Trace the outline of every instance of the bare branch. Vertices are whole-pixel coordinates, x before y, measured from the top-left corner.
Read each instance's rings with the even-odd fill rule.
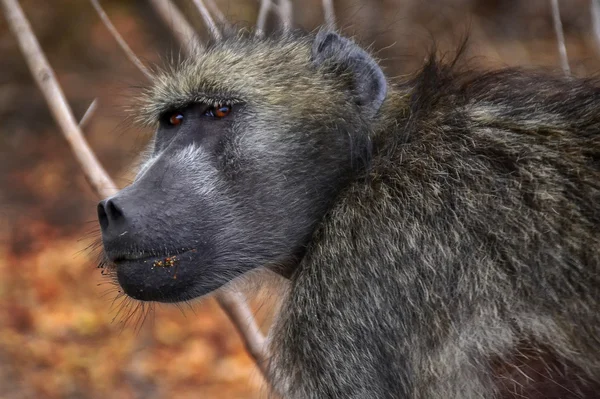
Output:
[[[600,0],[590,0],[590,12],[592,21],[593,31],[594,36],[597,46],[599,52],[600,50]]]
[[[266,20],[272,4],[270,0],[261,0],[260,5],[256,26],[256,35],[260,37],[264,36],[264,31]]]
[[[206,4],[212,14],[216,16],[216,18],[222,26],[226,27],[227,28],[229,27],[229,23],[226,18],[225,16],[220,10],[214,0],[206,0]]]
[[[336,23],[335,12],[332,0],[323,0],[323,6],[325,19],[326,27],[331,30],[335,30],[336,28]]]
[[[186,51],[188,55],[194,55],[201,46],[197,35],[195,31],[182,14],[177,7],[173,4],[171,0],[149,0],[153,8],[166,25],[168,26],[179,43]]]
[[[198,9],[211,36],[217,41],[222,40],[222,35],[211,16],[203,1],[204,0],[192,0]]]
[[[148,70],[134,53],[119,33],[115,27],[112,23],[100,4],[99,0],[90,0],[90,1],[104,24],[115,39],[118,43],[121,48],[129,59],[148,79],[152,79],[152,75],[149,70]]]
[[[222,291],[218,291],[215,296],[220,305],[232,321],[239,332],[245,338],[244,343],[247,350],[256,361],[264,376],[267,377],[266,365],[265,361],[267,357],[265,351],[266,346],[265,339],[256,323],[252,313],[246,303],[246,299],[243,294],[238,292]]]
[[[98,0],[90,0],[105,25],[109,30],[113,36],[117,41],[129,60],[145,75],[148,80],[152,80],[153,77],[151,73],[143,64],[131,49],[126,42],[119,33],[112,23],[109,18],[100,5]]]
[[[289,31],[292,26],[292,22],[293,12],[291,0],[279,0],[279,5],[277,9],[281,19],[284,31]]]
[[[98,98],[95,98],[90,105],[82,117],[79,123],[79,127],[82,131],[91,119],[97,108],[98,100]]]
[[[570,68],[567,53],[565,42],[564,34],[561,20],[558,0],[550,0],[551,2],[553,19],[554,21],[554,27],[557,38],[558,49],[561,61],[561,65],[564,72],[566,76],[570,76]]]
[[[0,0],[9,26],[17,41],[32,74],[37,84],[44,96],[55,120],[60,127],[64,136],[68,142],[88,181],[92,187],[100,196],[105,197],[112,195],[117,192],[117,188],[99,162],[87,143],[76,121],[53,71],[46,58],[17,0]]]

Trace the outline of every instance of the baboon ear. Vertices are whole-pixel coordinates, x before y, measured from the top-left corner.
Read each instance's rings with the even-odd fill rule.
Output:
[[[330,64],[338,70],[349,70],[353,79],[353,85],[352,89],[356,102],[364,111],[369,118],[375,116],[385,99],[387,91],[387,84],[385,76],[376,61],[365,51],[352,41],[341,36],[334,32],[322,30],[317,34],[312,47],[312,60],[315,65]]]

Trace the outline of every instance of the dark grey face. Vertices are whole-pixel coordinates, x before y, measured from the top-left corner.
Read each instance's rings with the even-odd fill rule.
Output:
[[[134,183],[98,205],[98,211],[106,257],[116,264],[118,281],[128,295],[141,300],[178,301],[206,294],[239,275],[255,267],[265,265],[290,265],[301,253],[315,224],[323,214],[341,176],[347,173],[350,165],[347,134],[328,142],[323,141],[304,147],[294,146],[294,136],[303,132],[290,130],[284,135],[253,129],[251,119],[257,119],[257,112],[243,104],[215,107],[204,104],[194,104],[164,115],[156,135],[153,155],[142,168]]]
[[[145,162],[133,184],[97,205],[106,259],[115,266],[118,281],[127,295],[137,299],[167,302],[186,300],[209,293],[236,277],[256,267],[267,266],[289,272],[301,257],[315,227],[322,218],[338,192],[353,175],[370,150],[364,122],[367,111],[370,118],[383,100],[382,89],[376,92],[377,108],[370,107],[369,96],[351,89],[347,94],[339,94],[337,103],[330,103],[332,96],[325,91],[313,99],[306,93],[295,91],[292,83],[285,76],[251,97],[234,100],[217,91],[202,94],[218,99],[208,104],[192,100],[162,113],[150,158]],[[328,35],[313,45],[313,61],[323,63],[331,46],[355,46],[344,39]],[[377,76],[357,56],[367,55],[362,52],[341,52],[355,63],[338,72],[347,74],[349,68],[358,67],[367,77]],[[373,82],[362,83],[366,90],[373,90]],[[306,77],[318,72],[314,70],[306,71]],[[272,78],[273,74],[265,74],[265,80]],[[232,62],[231,70],[238,66]],[[240,85],[245,83],[240,75]]]

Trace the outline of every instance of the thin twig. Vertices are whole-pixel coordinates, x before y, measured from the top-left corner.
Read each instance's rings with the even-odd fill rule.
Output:
[[[250,309],[246,304],[246,299],[243,294],[238,292],[224,291],[218,291],[215,295],[218,302],[231,320],[235,321],[234,324],[239,333],[244,337],[244,344],[248,352],[256,361],[265,378],[268,374],[266,368],[267,365],[265,361],[267,357],[265,352],[266,344],[266,340],[255,321],[254,317]]]
[[[88,124],[91,119],[97,108],[98,100],[98,98],[95,98],[90,105],[82,117],[78,125],[81,130],[83,130],[87,124]]]
[[[211,16],[203,1],[204,0],[193,0],[194,3],[199,11],[208,30],[213,39],[219,42],[222,38],[222,35]]]
[[[566,76],[570,76],[570,69],[566,47],[565,42],[564,33],[561,20],[558,0],[550,0],[551,2],[553,19],[554,21],[554,27],[557,38],[557,42],[561,63],[562,68]]]
[[[600,51],[600,0],[590,0],[590,12],[592,21],[593,31],[594,36],[597,46],[598,51]]]
[[[179,43],[188,55],[194,55],[201,46],[197,35],[195,31],[182,14],[177,7],[173,4],[171,0],[149,0],[151,5],[155,11],[167,26],[168,26]]]
[[[331,30],[335,30],[336,28],[336,21],[334,8],[332,0],[323,0],[323,7],[325,19],[326,27]]]
[[[111,33],[119,43],[121,48],[125,53],[128,59],[145,75],[148,80],[152,81],[153,77],[149,71],[143,64],[136,55],[131,49],[114,26],[105,12],[103,11],[98,2],[98,0],[90,0],[98,12],[102,19],[104,23],[109,29]]]
[[[223,13],[219,8],[215,2],[214,0],[206,0],[206,4],[210,11],[216,18],[223,27],[228,28],[229,28],[229,23],[227,19]]]
[[[150,72],[143,64],[134,53],[119,33],[115,27],[112,23],[100,4],[99,0],[90,0],[97,13],[106,27],[117,42],[125,54],[129,59],[148,79],[152,79],[152,74]]]
[[[266,24],[266,20],[272,4],[271,0],[261,0],[260,5],[256,26],[256,36],[262,37],[264,34],[264,29]]]
[[[284,31],[289,31],[292,26],[293,12],[291,0],[279,0],[279,6],[276,8],[280,16]]]
[[[32,74],[37,84],[44,96],[55,120],[60,127],[63,134],[68,142],[88,181],[96,193],[103,197],[107,197],[117,192],[117,188],[99,162],[86,141],[76,121],[53,71],[46,58],[17,0],[0,0],[9,26],[17,41]]]

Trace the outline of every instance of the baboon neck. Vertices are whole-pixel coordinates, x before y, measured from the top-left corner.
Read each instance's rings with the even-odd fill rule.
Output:
[[[386,141],[397,135],[408,118],[410,114],[410,107],[409,103],[411,94],[411,90],[407,88],[393,87],[389,88],[388,94],[379,112],[377,119],[373,124],[371,133],[373,141],[376,145],[382,141]]]

